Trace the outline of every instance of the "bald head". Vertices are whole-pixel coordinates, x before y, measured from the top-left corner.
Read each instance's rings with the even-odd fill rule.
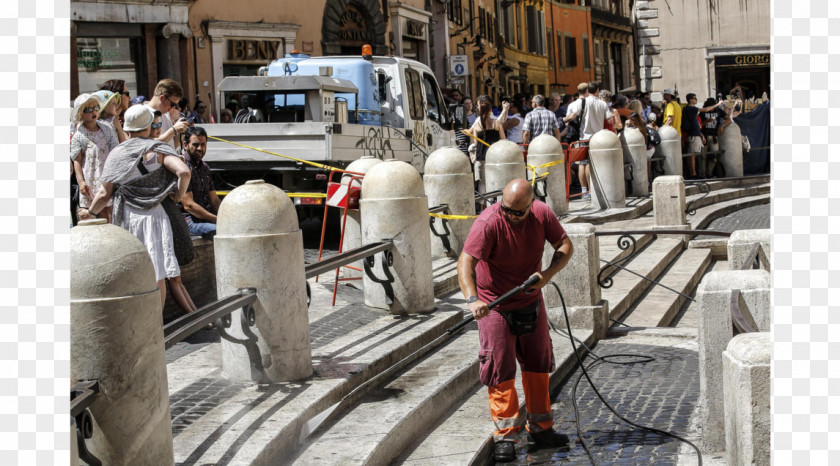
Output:
[[[514,179],[508,183],[503,192],[502,199],[505,206],[515,210],[524,210],[532,201],[534,197],[534,190],[528,181],[524,179]]]

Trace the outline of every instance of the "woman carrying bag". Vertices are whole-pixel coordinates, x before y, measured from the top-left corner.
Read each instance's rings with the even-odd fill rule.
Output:
[[[88,219],[97,217],[108,201],[113,197],[113,223],[131,232],[146,246],[151,258],[163,306],[166,297],[165,279],[169,279],[173,297],[178,305],[188,313],[197,309],[181,282],[179,266],[170,218],[162,205],[168,198],[173,202],[179,202],[183,197],[190,182],[190,171],[181,157],[167,144],[149,138],[154,117],[153,110],[146,105],[134,105],[126,111],[124,129],[128,135],[128,140],[116,147],[111,153],[101,176],[102,185],[88,209],[80,209],[80,219]]]

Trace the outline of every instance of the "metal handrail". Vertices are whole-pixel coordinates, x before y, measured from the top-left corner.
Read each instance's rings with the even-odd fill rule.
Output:
[[[71,428],[75,428],[78,453],[79,459],[91,466],[102,466],[102,462],[88,450],[86,440],[91,438],[94,434],[94,423],[92,417],[88,409],[94,402],[99,391],[99,384],[98,380],[84,381],[78,383],[71,392]]]
[[[442,204],[437,206],[429,208],[429,212],[430,214],[437,213],[442,213],[449,210],[449,208],[448,204]]]
[[[491,191],[493,192],[483,193],[478,193],[476,190],[476,195],[474,200],[477,202],[483,200],[490,202],[489,199],[495,198],[501,196],[503,192],[502,190]]]
[[[323,259],[319,261],[305,266],[305,274],[307,279],[314,277],[321,274],[353,263],[360,260],[384,251],[390,250],[393,246],[392,240],[385,240],[380,242],[365,245]]]
[[[70,411],[70,415],[75,418],[81,414],[95,401],[95,397],[99,390],[99,384],[97,380],[87,381],[78,382],[76,386],[71,392]]]
[[[635,273],[618,264],[625,262],[629,262],[636,254],[636,241],[633,235],[639,235],[652,234],[657,235],[661,234],[694,236],[701,235],[724,236],[728,237],[732,233],[723,231],[711,230],[649,229],[647,230],[626,230],[604,231],[596,231],[594,236],[620,236],[617,240],[617,245],[622,251],[626,250],[632,246],[630,253],[626,256],[614,262],[612,262],[602,259],[607,265],[602,268],[598,274],[598,283],[603,288],[610,288],[613,284],[612,278],[605,276],[607,271],[614,267],[626,270],[631,273]],[[654,280],[644,277],[647,280],[657,285],[662,286],[672,291],[682,294],[665,286]]]
[[[165,349],[168,349],[184,339],[212,323],[220,327],[228,328],[230,324],[229,315],[234,311],[241,308],[247,308],[258,299],[254,288],[241,289],[238,293],[210,303],[169,323],[163,327]]]

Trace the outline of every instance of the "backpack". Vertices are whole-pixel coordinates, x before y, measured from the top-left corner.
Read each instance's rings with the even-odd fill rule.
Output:
[[[651,127],[647,127],[650,143],[653,146],[658,146],[661,142],[661,138],[657,131]]]
[[[581,139],[582,134],[583,116],[585,112],[586,104],[585,97],[582,103],[582,108],[581,113],[576,118],[571,121],[567,123],[567,131],[564,136],[564,140],[569,143],[577,141]]]

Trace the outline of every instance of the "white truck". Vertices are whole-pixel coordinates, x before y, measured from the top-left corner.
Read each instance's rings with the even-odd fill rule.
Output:
[[[425,158],[436,149],[455,144],[452,120],[432,71],[422,63],[398,57],[310,57],[299,54],[289,54],[261,69],[260,76],[225,77],[218,86],[220,103],[236,99],[241,108],[231,123],[201,124],[210,137],[204,159],[211,167],[218,190],[232,189],[250,179],[263,179],[289,192],[326,192],[328,172],[303,163],[219,140],[228,141],[274,153],[342,168],[363,156],[402,160],[410,163],[422,173]],[[295,202],[305,216],[304,206],[324,205],[321,198],[296,197]]]

